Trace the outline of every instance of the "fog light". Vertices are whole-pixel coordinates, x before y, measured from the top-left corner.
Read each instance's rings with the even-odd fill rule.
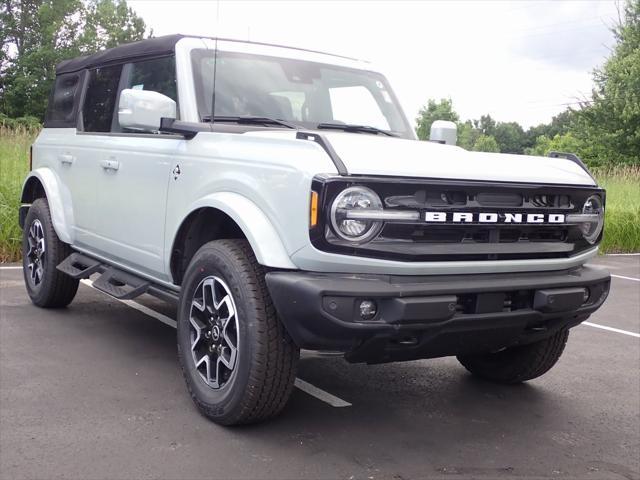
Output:
[[[362,300],[359,305],[360,315],[361,319],[366,320],[370,320],[374,318],[377,312],[377,307],[375,301],[371,300]]]
[[[590,289],[588,288],[584,288],[583,299],[583,303],[587,303],[591,295]]]

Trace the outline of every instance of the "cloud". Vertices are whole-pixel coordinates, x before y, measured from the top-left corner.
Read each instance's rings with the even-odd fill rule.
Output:
[[[608,27],[616,15],[616,4],[611,1],[517,1],[290,1],[158,1],[130,0],[130,4],[154,30],[155,34],[184,33],[252,40],[318,50],[371,60],[388,77],[410,120],[414,119],[420,107],[430,98],[451,97],[462,118],[476,118],[487,113],[502,121],[515,120],[526,126],[548,121],[572,102],[591,90],[593,68],[601,64],[612,41]]]
[[[520,35],[516,33],[510,48],[515,56],[567,69],[587,71],[602,63],[610,52],[610,47],[615,42],[611,30],[616,12],[615,3],[609,2],[556,2],[552,4],[541,2],[532,5],[528,12],[520,18],[519,24],[523,25]]]

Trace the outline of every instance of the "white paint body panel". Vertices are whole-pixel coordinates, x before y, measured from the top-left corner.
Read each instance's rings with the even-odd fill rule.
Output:
[[[349,174],[466,180],[576,185],[594,186],[594,181],[580,166],[567,159],[521,155],[478,152],[471,152],[459,147],[429,142],[363,134],[320,131],[327,138],[347,168]],[[295,138],[295,131],[258,131],[245,134],[247,136],[270,138]]]
[[[43,185],[50,207],[50,211],[55,232],[62,241],[70,244],[74,243],[74,239],[72,226],[74,225],[73,210],[73,204],[70,192],[58,175],[54,170],[46,167],[40,167],[30,172],[23,184],[23,191],[26,184],[30,179],[35,178]]]
[[[310,187],[314,175],[338,175],[337,168],[326,152],[315,142],[296,139],[294,130],[267,130],[238,134],[200,131],[191,141],[178,136],[146,134],[101,134],[81,133],[73,129],[46,128],[34,143],[34,169],[30,174],[43,183],[51,206],[55,229],[61,239],[79,249],[165,285],[171,285],[170,262],[172,247],[180,227],[191,212],[204,207],[216,208],[230,216],[244,232],[260,263],[268,267],[326,272],[373,273],[405,275],[553,270],[580,265],[596,253],[597,248],[568,259],[466,262],[400,262],[320,252],[311,245],[308,232]],[[364,134],[322,131],[351,174],[403,177],[577,185],[593,185],[593,179],[577,165],[568,160],[524,156],[469,152],[454,146]],[[196,48],[216,48],[211,39],[184,38],[176,45],[176,64],[180,119],[193,122],[197,120],[194,85],[191,76],[190,52]],[[339,64],[353,68],[372,69],[368,63],[323,54],[270,46],[218,41],[218,49],[230,51],[240,51]],[[61,164],[61,157],[74,159],[72,163]],[[107,165],[117,165],[117,169],[103,168]],[[177,165],[181,175],[172,174]]]
[[[582,168],[569,160],[553,158],[521,155],[471,152],[459,147],[436,143],[377,136],[342,133],[327,133],[326,136],[345,164],[350,174],[371,175],[389,175],[396,176],[491,181],[583,185],[594,185],[593,180]]]

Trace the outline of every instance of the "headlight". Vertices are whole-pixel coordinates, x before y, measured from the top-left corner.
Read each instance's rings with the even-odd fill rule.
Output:
[[[380,212],[383,207],[382,203],[378,195],[372,190],[368,188],[359,186],[347,188],[338,195],[333,202],[331,209],[331,222],[335,233],[342,239],[350,242],[359,244],[364,243],[374,238],[380,231],[382,227],[382,222],[370,219],[364,219],[348,218],[349,213],[359,212],[363,213]]]
[[[584,203],[581,214],[567,215],[567,221],[575,223],[579,225],[585,239],[591,244],[595,244],[604,226],[604,206],[601,197],[598,195],[592,195]]]
[[[591,195],[586,201],[583,207],[583,214],[593,216],[591,222],[584,222],[582,225],[583,234],[585,238],[590,244],[594,244],[602,231],[604,224],[604,208],[601,197],[597,195]]]

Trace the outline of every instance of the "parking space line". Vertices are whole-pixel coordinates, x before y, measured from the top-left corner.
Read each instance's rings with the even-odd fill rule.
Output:
[[[612,257],[619,256],[640,256],[640,253],[621,253],[617,254],[606,254],[603,256],[614,256]]]
[[[297,388],[310,395],[334,407],[339,408],[352,406],[352,404],[341,399],[297,377],[294,384]]]
[[[590,322],[582,322],[582,325],[584,325],[613,332],[622,334],[638,338],[640,338],[640,334],[616,328],[603,325],[597,324]]]
[[[638,278],[623,276],[619,275],[611,274],[611,277],[628,280],[633,281],[640,282],[640,279]]]
[[[170,326],[176,329],[177,325],[176,321],[167,316],[145,306],[139,303],[132,300],[124,300],[109,296],[112,298],[122,303],[147,315],[152,317],[169,326]],[[91,288],[100,291],[94,287],[92,281],[88,279],[82,279],[81,283]]]
[[[0,270],[16,270],[24,268],[21,266],[0,266]]]
[[[313,385],[296,377],[294,385],[299,389],[310,395],[315,397],[324,402],[334,407],[348,407],[353,405]],[[124,300],[110,297],[130,307],[156,319],[165,324],[174,328],[177,328],[177,322],[169,317],[132,300]],[[99,290],[94,287],[92,281],[88,279],[82,279],[81,283],[95,290]]]

